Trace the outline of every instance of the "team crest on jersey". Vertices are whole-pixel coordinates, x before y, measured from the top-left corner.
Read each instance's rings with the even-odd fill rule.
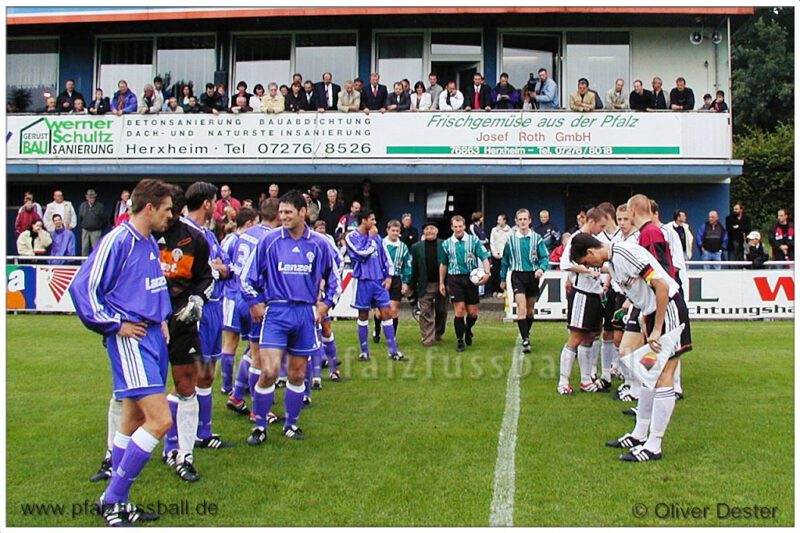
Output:
[[[315,257],[315,255],[313,251],[310,251],[306,253],[306,258],[307,258],[309,262],[313,262]]]
[[[171,251],[172,256],[172,260],[174,263],[178,263],[183,257],[183,252],[180,248],[176,248]]]
[[[467,261],[470,262],[471,262],[476,260],[476,256],[472,253],[468,253],[466,256]]]

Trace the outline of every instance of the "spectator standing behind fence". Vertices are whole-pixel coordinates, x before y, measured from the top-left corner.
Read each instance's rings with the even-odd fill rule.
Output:
[[[71,230],[75,228],[77,224],[77,215],[71,202],[64,200],[63,192],[60,189],[53,192],[53,202],[48,203],[42,218],[45,228],[51,232],[54,228],[51,217],[55,214],[61,215],[67,228]]]
[[[343,239],[349,232],[355,229],[359,226],[360,222],[358,217],[362,207],[358,201],[352,201],[350,208],[350,212],[342,216],[337,222],[335,229],[334,237],[338,246],[344,246]]]
[[[318,185],[312,185],[308,192],[309,198],[307,202],[307,210],[310,223],[315,223],[319,218],[320,212],[322,205],[320,198],[323,189]]]
[[[793,223],[789,221],[789,212],[785,209],[779,209],[777,213],[777,218],[778,222],[771,236],[770,240],[772,247],[773,260],[780,261],[790,260],[793,261],[794,257],[794,230]]]
[[[19,208],[15,223],[15,231],[17,236],[28,229],[35,220],[42,220],[41,206],[33,201],[33,194],[27,191],[24,195],[24,200],[23,205]]]
[[[468,87],[464,96],[464,109],[468,111],[473,110],[477,111],[482,110],[490,111],[492,103],[491,89],[485,85],[483,75],[476,72],[473,76],[473,84]]]
[[[679,237],[683,248],[684,260],[688,261],[692,258],[693,252],[694,237],[688,224],[688,215],[684,210],[679,209],[674,212],[672,225]]]
[[[44,228],[41,220],[37,220],[31,223],[30,227],[20,234],[17,240],[17,252],[19,256],[32,257],[39,255],[46,255],[48,249],[52,243],[52,239],[48,231]]]
[[[719,112],[728,112],[728,106],[724,99],[725,95],[723,90],[717,90],[716,93],[716,97],[712,105],[712,110]]]
[[[606,94],[605,108],[608,109],[620,110],[629,109],[629,96],[624,89],[624,80],[620,78],[615,81],[615,86],[609,90]]]
[[[305,105],[303,99],[303,88],[301,83],[297,82],[293,82],[285,98],[285,110],[288,112],[298,112],[304,109]]]
[[[182,106],[178,104],[178,101],[174,96],[169,98],[164,108],[163,112],[168,113],[175,113],[182,114],[185,112]]]
[[[61,113],[58,109],[55,97],[50,96],[46,98],[45,105],[44,109],[41,112],[41,114],[56,115]]]
[[[570,94],[569,101],[569,107],[571,111],[578,112],[589,112],[595,110],[596,101],[593,93],[588,90],[589,86],[589,81],[585,78],[579,78],[577,91]]]
[[[631,110],[638,111],[647,111],[649,107],[651,107],[653,99],[653,95],[651,91],[644,89],[643,84],[641,80],[634,80],[633,89],[629,96],[629,106]]]
[[[72,111],[69,112],[70,115],[86,115],[89,113],[85,107],[83,100],[80,98],[76,98],[74,101],[74,105]]]
[[[359,111],[361,106],[361,96],[359,92],[354,90],[352,80],[347,80],[344,84],[344,90],[339,93],[337,105],[338,111],[346,113]]]
[[[690,111],[694,109],[695,105],[695,98],[691,88],[686,87],[686,80],[682,77],[676,78],[676,87],[671,90],[670,95],[670,108],[674,111]]]
[[[285,111],[285,98],[278,92],[278,86],[276,82],[271,82],[268,86],[268,94],[263,97],[261,103],[261,112],[269,114],[278,114]]]
[[[75,257],[76,253],[76,243],[75,236],[73,232],[65,228],[62,218],[58,215],[54,215],[53,220],[56,229],[51,233],[52,244],[50,250],[49,255],[54,256]],[[53,264],[65,264],[69,261],[61,259],[52,259],[47,262]]]
[[[327,202],[322,205],[320,212],[319,219],[326,221],[326,231],[329,235],[334,236],[337,225],[341,217],[347,213],[347,209],[343,202],[339,200],[339,192],[335,189],[331,188],[326,192]]]
[[[118,83],[118,91],[115,92],[110,102],[110,111],[119,116],[125,114],[136,113],[138,106],[137,96],[131,91],[129,90],[127,82],[121,79]]]
[[[58,95],[57,102],[57,107],[61,113],[68,113],[74,110],[74,103],[76,99],[85,100],[82,94],[75,90],[75,84],[74,80],[70,79],[65,82],[65,89]]]
[[[419,231],[413,225],[413,219],[411,213],[404,213],[401,218],[401,231],[400,240],[406,244],[409,249],[419,241]]]
[[[550,214],[548,210],[541,210],[539,213],[540,224],[533,230],[542,237],[549,251],[552,252],[559,243],[560,235],[560,230],[550,221]]]
[[[501,213],[497,218],[497,224],[492,229],[490,234],[489,249],[491,253],[491,270],[490,291],[496,297],[501,297],[502,293],[500,287],[500,283],[504,281],[500,277],[501,263],[505,246],[512,231],[511,227],[507,222],[507,215]]]
[[[94,189],[88,189],[86,193],[85,200],[79,207],[79,216],[82,229],[81,236],[81,253],[84,257],[90,255],[99,242],[103,232],[108,225],[108,218],[103,204],[97,201],[97,195]]]
[[[420,81],[417,81],[414,87],[414,92],[412,92],[410,96],[411,108],[412,111],[426,111],[432,109],[432,97],[430,93],[426,92],[424,84]]]
[[[161,112],[164,103],[162,94],[160,92],[156,92],[152,84],[145,84],[142,95],[139,103],[137,112],[140,114],[156,114]]]
[[[508,81],[508,74],[504,72],[500,76],[499,81],[492,93],[491,101],[494,108],[500,110],[512,110],[517,108],[520,100],[518,91]]]
[[[182,107],[189,105],[191,97],[195,96],[193,92],[193,87],[188,84],[183,84],[180,89],[177,96],[179,105]]]
[[[552,250],[549,257],[549,261],[557,264],[553,267],[556,271],[560,269],[560,262],[566,245],[569,241],[571,235],[569,232],[565,232],[561,237],[560,244]]]
[[[746,215],[744,206],[739,202],[733,206],[732,213],[725,218],[725,226],[728,237],[728,245],[727,249],[729,261],[744,261],[744,245],[746,240],[746,236],[751,232],[752,228],[750,218]]]
[[[363,111],[367,114],[371,111],[377,111],[384,112],[388,95],[388,91],[385,85],[380,84],[380,76],[377,72],[370,73],[370,83],[361,93],[361,106]]]
[[[130,191],[124,188],[121,192],[119,200],[115,204],[114,210],[112,211],[110,220],[112,227],[117,225],[116,221],[122,214],[126,213],[128,209],[128,205],[127,203],[130,198]]]
[[[95,92],[95,96],[93,101],[92,101],[88,110],[89,114],[96,115],[104,115],[110,111],[110,103],[109,98],[104,96],[103,90],[98,88]]]
[[[225,214],[225,209],[229,207],[233,208],[236,213],[242,208],[241,202],[239,200],[232,196],[232,191],[228,185],[223,185],[220,189],[220,197],[216,202],[216,206],[213,217],[217,225],[222,225],[228,221]]]
[[[374,192],[372,182],[368,179],[364,179],[361,184],[361,188],[359,192],[354,195],[354,201],[358,202],[361,206],[361,209],[365,211],[373,211],[376,220],[379,224],[382,219],[382,208],[379,195]]]
[[[747,243],[745,247],[745,251],[744,260],[745,260],[751,263],[747,268],[752,269],[757,269],[762,268],[765,262],[770,259],[761,242],[761,234],[757,231],[752,231],[746,236]]]
[[[456,87],[456,83],[450,80],[447,84],[446,89],[440,94],[438,106],[441,111],[451,111],[461,109],[464,102],[464,95]]]
[[[541,67],[537,74],[539,78],[535,85],[533,96],[535,100],[537,108],[541,110],[556,110],[561,108],[557,84],[553,79],[549,77],[547,69]]]
[[[261,101],[264,96],[265,92],[263,85],[257,84],[254,88],[254,93],[249,99],[248,103],[255,113],[261,112]]]
[[[697,246],[701,253],[700,260],[708,262],[713,261],[721,261],[722,257],[722,250],[727,248],[728,235],[724,228],[719,222],[719,213],[715,210],[710,210],[708,217],[708,221],[703,224],[697,232],[696,237]],[[706,270],[712,269],[717,270],[721,270],[721,265],[705,265],[702,267]]]
[[[156,76],[153,80],[154,91],[159,95],[162,103],[162,110],[164,110],[169,99],[173,96],[170,91],[165,88],[163,80],[160,76]]]

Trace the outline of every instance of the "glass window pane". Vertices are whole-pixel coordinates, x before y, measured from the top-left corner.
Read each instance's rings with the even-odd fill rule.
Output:
[[[629,64],[629,45],[577,45],[569,44],[566,49],[566,73],[564,94],[568,94],[577,90],[577,80],[582,77],[587,78],[590,84],[590,88],[598,92],[605,105],[605,93],[613,87],[616,79],[621,77],[625,82],[626,90],[630,91]]]
[[[394,83],[405,78],[409,79],[413,84],[415,80],[422,80],[427,78],[423,73],[423,64],[421,58],[410,58],[406,59],[381,59],[378,63],[378,72],[380,75],[380,83],[386,85],[390,92]],[[365,80],[367,84],[370,81]]]
[[[144,40],[105,40],[100,43],[100,64],[136,64],[143,65],[152,63],[152,48],[153,42],[151,38]]]
[[[177,88],[185,84],[190,84],[197,95],[204,87],[205,83],[214,81],[215,61],[215,44],[213,36],[174,36],[170,37],[158,37],[157,42],[157,74],[164,79],[164,85],[173,93],[177,92]]]
[[[540,68],[546,68],[552,78],[557,79],[553,72],[554,56],[557,50],[557,42],[553,38],[530,35],[513,34],[503,36],[503,44],[501,64],[501,70],[509,74],[509,82],[517,88],[521,88],[528,82],[531,75],[535,76]]]
[[[480,55],[482,51],[481,48],[481,34],[478,32],[434,32],[431,36],[431,54],[464,55]]]
[[[31,112],[45,108],[45,93],[55,95],[58,91],[58,70],[59,62],[58,39],[16,40],[8,40],[7,69],[7,100],[14,101],[18,112]]]
[[[118,89],[118,83],[121,79],[126,81],[130,90],[139,97],[145,84],[151,83],[154,76],[153,69],[153,39],[115,39],[100,41],[100,47],[99,86],[110,99]]]
[[[235,82],[244,81],[248,84],[248,89],[251,93],[256,84],[262,84],[266,89],[269,83],[274,81],[279,84],[287,84],[291,79],[290,63],[291,47],[291,36],[259,36],[257,37],[241,37],[236,40],[234,75]]]
[[[567,32],[567,41],[569,44],[582,45],[628,45],[630,37],[628,32]]]
[[[344,34],[300,34],[296,35],[295,66],[296,72],[303,75],[304,80],[321,81],[323,72],[330,72],[333,77],[333,82],[342,85],[345,80],[355,78],[357,71],[356,33],[346,33]]]
[[[379,36],[378,56],[379,60],[386,59],[422,58],[423,52],[423,38],[422,34],[403,35],[384,35]]]

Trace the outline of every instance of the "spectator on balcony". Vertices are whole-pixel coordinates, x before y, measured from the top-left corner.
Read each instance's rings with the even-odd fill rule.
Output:
[[[500,76],[499,82],[496,86],[492,93],[491,100],[494,108],[501,110],[509,110],[516,109],[519,102],[519,94],[515,87],[509,83],[509,78],[508,74],[504,72]]]
[[[163,112],[168,113],[180,113],[180,114],[184,113],[183,107],[179,105],[176,97],[172,96],[168,99]]]
[[[181,86],[178,97],[178,102],[181,107],[189,106],[189,102],[190,98],[194,96],[193,90],[192,86],[188,84],[185,84]]]
[[[164,110],[169,99],[172,95],[170,91],[165,88],[162,77],[156,76],[153,81],[154,91],[161,96],[162,106],[162,110]]]
[[[727,259],[731,261],[740,261],[744,260],[744,247],[746,240],[746,236],[751,232],[752,228],[750,217],[746,215],[744,206],[740,201],[733,206],[731,214],[726,217],[725,222],[726,231],[728,235]]]
[[[311,111],[316,109],[316,105],[318,98],[316,89],[313,83],[310,80],[304,81],[303,106],[299,111],[302,112],[307,111]]]
[[[297,83],[302,87],[303,85],[303,78],[302,74],[298,73],[294,73],[292,77],[292,84]]]
[[[388,91],[385,85],[380,84],[380,76],[377,72],[370,73],[370,83],[361,93],[361,105],[363,110],[367,115],[371,111],[380,111],[382,114],[386,109],[386,102],[388,98]]]
[[[146,84],[144,87],[142,96],[139,102],[138,111],[139,114],[157,114],[162,110],[163,104],[161,92],[156,92],[152,84]]]
[[[729,110],[728,106],[724,99],[725,95],[723,90],[717,90],[716,93],[716,97],[712,106],[712,109],[717,112],[728,112]]]
[[[110,102],[110,111],[119,116],[125,114],[136,113],[138,106],[137,96],[131,91],[129,90],[127,82],[121,79],[118,83],[118,91],[115,92]]]
[[[462,93],[457,89],[455,81],[448,81],[446,88],[440,95],[438,108],[443,111],[449,111],[458,110],[462,108],[464,100]]]
[[[29,228],[22,232],[17,239],[17,254],[24,257],[45,256],[52,243],[52,239],[50,233],[44,228],[41,220],[37,220],[32,222]]]
[[[111,214],[111,219],[110,221],[112,226],[117,226],[117,219],[122,215],[128,211],[128,201],[130,198],[130,191],[124,188],[121,192],[119,200],[115,204],[114,210]]]
[[[46,98],[45,104],[46,104],[44,109],[42,109],[41,114],[46,114],[50,115],[59,114],[59,110],[57,106],[56,97],[50,96]]]
[[[653,100],[653,94],[651,91],[644,89],[642,80],[635,80],[633,86],[634,90],[629,94],[629,106],[631,110],[638,111],[646,111],[651,107]]]
[[[593,93],[588,90],[589,86],[589,81],[585,78],[580,78],[578,81],[578,90],[570,94],[569,101],[569,107],[571,111],[578,112],[589,112],[594,110],[595,108],[596,101]]]
[[[318,112],[331,111],[337,111],[338,96],[341,90],[340,86],[332,82],[332,75],[329,71],[323,74],[323,81],[316,83],[317,97],[317,103],[316,107]]]
[[[648,108],[648,111],[661,110],[665,110],[670,109],[663,91],[663,82],[660,77],[654,77],[652,81],[653,93],[653,99]]]
[[[268,198],[273,199],[278,199],[279,197],[279,186],[274,183],[269,186],[268,191]]]
[[[279,88],[279,92],[284,98],[284,102],[289,92],[289,88],[290,87],[285,84],[281,84]]]
[[[404,93],[402,82],[395,82],[393,86],[393,93],[389,94],[386,104],[386,111],[409,111],[411,104],[410,97],[405,91]]]
[[[354,90],[352,80],[347,80],[344,84],[344,91],[340,91],[338,99],[337,106],[338,111],[346,113],[359,111],[361,106],[361,97],[360,93]]]
[[[552,223],[550,218],[550,214],[548,210],[544,209],[539,212],[540,224],[533,230],[541,236],[548,250],[552,251],[558,244],[560,236],[560,229]]]
[[[335,228],[334,237],[338,245],[342,246],[344,237],[351,231],[357,228],[359,225],[358,215],[361,210],[361,204],[357,201],[354,200],[351,204],[350,208],[350,212],[346,214],[339,219]]]
[[[241,202],[233,196],[230,188],[227,184],[220,187],[220,198],[216,201],[216,205],[213,217],[218,225],[222,225],[228,221],[225,214],[225,209],[229,207],[233,209],[237,214],[242,207]]]
[[[83,256],[88,256],[96,247],[104,231],[108,225],[108,216],[102,203],[97,201],[97,195],[94,189],[88,189],[86,193],[85,200],[79,207],[79,216],[81,227],[81,252]]]
[[[727,248],[728,235],[724,227],[719,222],[719,213],[715,210],[710,210],[708,217],[708,221],[701,226],[696,235],[696,242],[701,254],[700,260],[708,262],[722,260],[722,251]],[[721,265],[705,265],[702,267],[706,270],[712,269],[717,270],[721,270]]]
[[[347,208],[339,199],[339,192],[335,189],[331,188],[326,192],[327,202],[322,205],[320,212],[319,219],[326,221],[326,232],[333,237],[339,219],[347,213]]]
[[[376,222],[380,222],[382,218],[382,208],[379,195],[373,190],[371,179],[364,179],[361,184],[361,190],[354,195],[354,201],[358,202],[361,208],[366,211],[370,210],[374,212]]]
[[[427,111],[431,109],[432,103],[432,95],[426,91],[424,83],[421,81],[415,82],[414,91],[410,96],[411,110],[414,111]]]
[[[234,114],[239,114],[253,112],[253,110],[248,104],[248,100],[244,95],[240,95],[236,97],[236,105],[230,108],[229,111]]]
[[[691,88],[686,87],[686,80],[682,77],[678,77],[676,80],[676,87],[671,90],[670,95],[670,100],[671,104],[670,108],[674,111],[690,111],[694,109],[695,105],[695,98]]]
[[[227,107],[223,104],[228,101],[228,95],[227,97],[226,87],[224,83],[221,82],[216,84],[215,89],[218,98],[223,111]]]
[[[248,86],[245,81],[240,81],[236,87],[237,92],[231,96],[230,103],[231,108],[238,106],[237,101],[238,97],[241,96],[245,97],[247,103],[249,103],[250,99],[253,95],[247,91]]]
[[[491,89],[484,84],[484,77],[479,73],[473,74],[473,84],[468,87],[464,96],[464,109],[467,111],[476,110],[474,111],[483,110],[490,111],[492,103]]]
[[[629,109],[629,97],[628,93],[624,91],[624,79],[618,78],[615,82],[614,87],[610,89],[606,94],[605,109],[622,110]]]
[[[560,262],[566,245],[569,241],[571,235],[569,232],[565,232],[561,237],[559,245],[554,248],[550,253],[549,257],[549,261],[556,264],[553,268],[556,270],[560,269]]]
[[[65,89],[57,96],[57,107],[61,113],[70,113],[74,108],[74,101],[77,99],[85,100],[82,94],[75,90],[75,81],[69,78],[65,83]]]
[[[256,84],[254,88],[254,93],[249,99],[249,105],[253,110],[253,112],[257,113],[261,112],[262,100],[265,94],[265,90],[262,84]]]
[[[363,79],[359,77],[358,77],[353,80],[353,82],[354,90],[359,92],[359,94],[363,95],[363,91],[364,83]],[[363,97],[362,95],[362,99],[363,101]]]
[[[556,110],[560,108],[560,102],[557,84],[549,77],[547,69],[541,68],[538,72],[538,80],[534,88],[534,92],[533,96],[535,100],[537,109],[546,110]]]
[[[681,242],[685,261],[688,261],[692,258],[693,252],[694,237],[688,224],[688,216],[685,210],[679,209],[674,212],[672,226],[678,235]]]
[[[520,106],[523,111],[527,111],[536,110],[538,105],[536,101],[534,88],[527,84],[520,90],[521,96],[521,106]]]
[[[777,213],[777,224],[772,233],[770,240],[772,247],[772,252],[773,260],[778,261],[794,260],[794,229],[793,224],[789,219],[789,212],[785,209],[779,209]]]
[[[400,240],[406,244],[410,248],[411,246],[419,241],[419,231],[413,225],[413,219],[411,213],[404,213],[401,218],[401,231]]]
[[[702,97],[704,102],[700,109],[700,110],[705,111],[714,110],[712,109],[713,105],[713,98],[711,94],[707,93]]]
[[[74,233],[66,228],[60,215],[53,215],[53,221],[55,228],[51,234],[52,244],[49,254],[53,256],[75,257],[76,253],[76,241]],[[57,259],[52,259],[47,262],[53,264],[66,264],[69,260]]]
[[[275,82],[270,82],[268,86],[268,94],[262,98],[261,111],[268,114],[278,114],[285,111],[285,100],[278,90],[278,84]]]
[[[746,268],[753,269],[759,269],[763,267],[764,263],[768,261],[769,257],[761,242],[761,234],[757,231],[752,231],[746,236],[747,242],[745,251],[744,260],[752,263]]]
[[[63,192],[60,190],[55,190],[53,194],[53,202],[47,204],[45,211],[42,217],[45,228],[49,231],[53,231],[54,227],[52,220],[53,215],[58,214],[61,216],[67,228],[71,230],[75,228],[77,224],[77,215],[71,202],[64,200]]]
[[[15,227],[16,235],[19,235],[23,232],[31,227],[32,222],[39,220],[42,220],[41,207],[33,201],[33,195],[27,191],[24,196],[24,204],[19,208],[15,223]]]
[[[202,110],[198,102],[197,97],[193,95],[193,96],[189,97],[189,103],[183,107],[184,113],[201,113]]]
[[[412,91],[410,86],[410,82],[409,80],[405,78],[401,80],[402,88],[403,92],[408,95],[410,96],[410,95]]]
[[[439,80],[437,72],[430,72],[428,77],[429,85],[426,92],[430,94],[431,104],[431,109],[434,110],[440,109],[438,108],[439,97],[443,91],[443,87],[439,84]]]
[[[322,204],[320,197],[322,189],[319,185],[313,185],[308,192],[307,209],[309,221],[313,223],[318,220]]]
[[[199,100],[200,112],[217,115],[224,110],[224,101],[222,96],[218,93],[214,83],[207,83],[205,87],[206,88],[205,92],[201,95]]]
[[[73,109],[68,114],[81,115],[86,115],[89,113],[85,107],[84,102],[81,98],[76,98],[73,102]]]
[[[96,115],[104,115],[110,111],[110,103],[109,98],[104,96],[103,90],[98,88],[95,92],[95,96],[93,101],[92,101],[88,110],[89,114]]]
[[[303,88],[301,83],[297,82],[293,82],[289,92],[285,98],[285,110],[289,112],[298,112],[304,108]]]
[[[594,109],[598,110],[604,108],[604,105],[599,93],[591,87],[590,86],[587,90],[594,95],[595,101],[595,105]]]

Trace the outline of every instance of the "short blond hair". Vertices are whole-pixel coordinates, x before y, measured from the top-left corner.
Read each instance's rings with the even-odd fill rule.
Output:
[[[628,200],[627,204],[629,209],[633,212],[639,213],[645,215],[651,215],[650,201],[647,196],[642,194],[638,194],[633,196]]]

